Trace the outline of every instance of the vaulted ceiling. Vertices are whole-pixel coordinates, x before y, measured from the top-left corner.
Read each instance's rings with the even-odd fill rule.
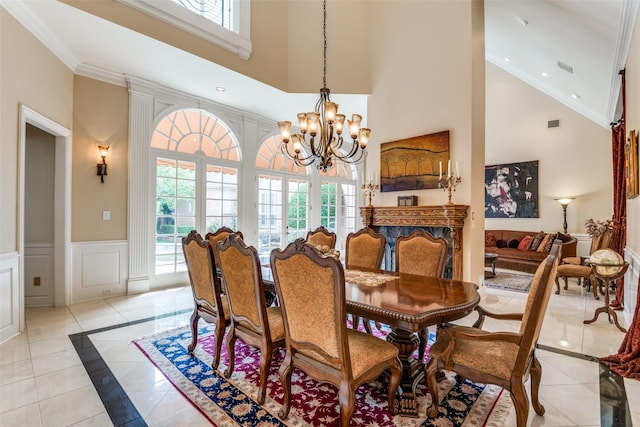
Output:
[[[624,66],[638,9],[638,0],[485,0],[485,31],[486,59],[601,125],[606,126],[617,117],[620,83],[618,73]],[[121,79],[124,74],[138,76],[160,84],[250,111],[275,120],[295,116],[301,105],[314,105],[317,95],[290,95],[190,54],[96,17],[54,0],[3,0],[2,5],[33,33],[76,73],[97,76],[107,81]],[[363,96],[343,95],[340,101],[350,111],[360,111],[367,102]],[[211,88],[210,75],[225,75],[227,90],[222,95]],[[191,70],[188,79],[181,73],[185,69]],[[275,110],[279,117],[272,117]]]

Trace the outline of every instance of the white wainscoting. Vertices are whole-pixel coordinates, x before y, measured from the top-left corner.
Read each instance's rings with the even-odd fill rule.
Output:
[[[576,256],[587,257],[590,255],[591,247],[592,240],[590,235],[585,233],[572,233],[571,236],[577,238]]]
[[[72,243],[72,260],[73,264],[72,275],[72,302],[101,298],[116,295],[125,295],[127,291],[126,286],[128,271],[128,243],[124,241],[100,241],[98,242],[86,242]]]
[[[0,254],[0,343],[5,341],[19,334],[21,329],[22,310],[21,307],[19,271],[19,256],[17,252]]]
[[[624,309],[623,313],[627,325],[630,325],[633,318],[636,306],[640,274],[640,254],[627,247],[624,252],[625,261],[629,262],[629,267],[625,275],[624,284]]]
[[[54,242],[48,243],[33,243],[25,244],[24,253],[24,259],[25,307],[44,306],[53,306],[54,302]],[[40,277],[40,285],[36,286],[33,279],[37,277]]]

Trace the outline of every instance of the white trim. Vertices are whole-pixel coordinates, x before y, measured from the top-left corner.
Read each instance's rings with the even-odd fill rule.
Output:
[[[21,293],[19,271],[20,257],[17,251],[8,253],[0,254],[0,302],[1,306],[0,310],[7,319],[7,323],[0,324],[0,343],[4,342],[17,335],[24,330],[23,306],[16,304],[17,295]]]
[[[624,278],[623,314],[626,324],[627,325],[631,325],[634,315],[636,307],[639,280],[640,276],[640,254],[636,252],[631,248],[627,246],[624,251],[624,259],[630,264]]]
[[[118,1],[174,26],[197,36],[237,55],[242,59],[246,60],[251,56],[252,46],[250,35],[250,0],[237,0],[236,5],[236,21],[234,22],[237,32],[229,30],[218,24],[196,14],[168,0],[118,0]]]
[[[97,241],[76,243],[72,244],[73,274],[73,288],[74,302],[101,298],[118,295],[123,295],[127,294],[128,256],[128,242],[124,240],[115,240],[111,241]]]

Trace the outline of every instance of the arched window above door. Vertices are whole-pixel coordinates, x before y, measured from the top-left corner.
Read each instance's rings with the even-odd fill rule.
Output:
[[[241,154],[239,146],[231,130],[219,119],[206,111],[199,109],[181,109],[167,115],[158,123],[152,136],[150,145],[152,148],[188,154],[195,154],[207,157],[235,161],[241,161]]]
[[[282,154],[279,147],[282,142],[282,137],[279,135],[270,137],[261,144],[256,157],[256,168],[268,169],[279,172],[287,172],[304,175],[308,175],[309,173],[308,167],[298,166],[290,159]]]

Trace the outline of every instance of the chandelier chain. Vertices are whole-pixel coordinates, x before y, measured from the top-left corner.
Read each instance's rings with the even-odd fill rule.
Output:
[[[326,24],[327,17],[326,6],[326,0],[323,0],[323,38],[324,42],[323,49],[323,88],[326,88],[327,60],[327,47]]]

